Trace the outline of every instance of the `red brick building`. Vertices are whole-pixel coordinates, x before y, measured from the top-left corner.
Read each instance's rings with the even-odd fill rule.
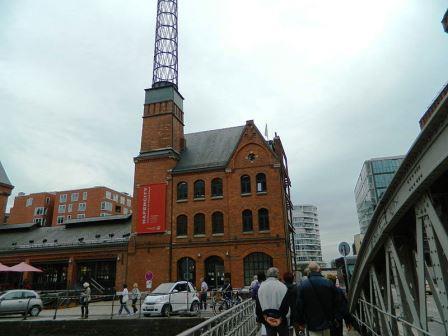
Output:
[[[286,157],[280,139],[277,135],[272,141],[266,141],[252,121],[247,121],[245,125],[184,135],[183,99],[173,84],[146,90],[140,155],[135,158],[134,211],[132,230],[138,235],[133,235],[129,243],[127,281],[144,283],[144,272],[151,271],[155,274],[154,283],[186,279],[196,283],[204,276],[211,287],[222,285],[225,277],[230,278],[234,287],[249,285],[253,275],[274,265],[283,272],[291,269],[291,257],[290,234],[292,230],[290,218],[289,182]],[[145,210],[140,209],[144,201],[142,191],[157,185],[162,186],[163,192],[151,197],[163,197],[164,213],[157,214],[160,218],[154,220],[163,228],[157,233],[145,233],[143,216],[153,216],[157,209],[151,209],[151,201]]]
[[[14,187],[11,183],[0,161],[0,224],[6,222],[6,215],[5,215],[8,198],[11,194],[11,192]]]
[[[125,193],[118,192],[112,189],[101,186],[88,188],[53,192],[32,193],[28,195],[20,194],[14,199],[14,204],[10,212],[9,224],[35,223],[41,226],[54,226],[59,225],[74,219],[90,218],[117,215],[126,215],[132,212],[132,197]]]

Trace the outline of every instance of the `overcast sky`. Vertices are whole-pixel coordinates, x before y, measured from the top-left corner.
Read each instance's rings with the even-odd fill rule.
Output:
[[[271,138],[275,131],[280,135],[287,152],[294,204],[309,203],[318,205],[324,258],[328,261],[338,255],[337,244],[341,241],[353,242],[353,235],[359,232],[353,192],[363,161],[373,157],[405,154],[420,131],[417,122],[448,78],[448,35],[444,33],[440,21],[448,5],[447,0],[344,0],[340,1],[328,0],[179,0],[180,54],[179,90],[185,98],[184,108],[187,133],[244,124],[247,119],[254,119],[262,133],[267,122]],[[151,83],[156,0],[27,0],[0,0],[0,158],[15,188],[14,195],[21,191],[26,193],[103,185],[122,191],[132,192],[134,164],[132,158],[139,152],[144,95],[144,91]]]

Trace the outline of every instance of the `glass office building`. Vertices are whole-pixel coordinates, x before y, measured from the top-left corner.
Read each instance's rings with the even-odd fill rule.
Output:
[[[365,161],[358,179],[355,189],[355,198],[361,234],[365,234],[375,209],[379,201],[392,180],[392,179],[405,156],[393,156],[395,157],[377,158]]]
[[[323,267],[327,264],[322,261],[322,256],[320,234],[317,207],[313,205],[298,205],[293,207],[292,213],[293,217],[293,225],[295,230],[294,241],[296,264],[298,269],[303,270],[307,267],[310,261],[315,261]]]

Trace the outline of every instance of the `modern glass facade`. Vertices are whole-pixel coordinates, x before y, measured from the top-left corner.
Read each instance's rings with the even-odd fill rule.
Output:
[[[365,234],[375,209],[378,203],[391,181],[402,161],[405,156],[395,156],[397,157],[378,158],[365,161],[358,179],[355,189],[355,198],[361,234]]]
[[[294,244],[297,268],[302,270],[306,268],[311,260],[317,262],[322,266],[326,266],[322,259],[321,244],[318,218],[317,207],[313,205],[298,205],[293,207],[292,213],[293,215],[293,224],[295,231]]]

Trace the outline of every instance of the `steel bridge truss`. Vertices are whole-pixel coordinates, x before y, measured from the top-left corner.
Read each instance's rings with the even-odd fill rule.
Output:
[[[378,206],[371,221],[358,257],[351,283],[349,302],[351,311],[363,332],[372,335],[448,335],[448,160],[448,93],[438,101],[435,112],[411,148]]]

